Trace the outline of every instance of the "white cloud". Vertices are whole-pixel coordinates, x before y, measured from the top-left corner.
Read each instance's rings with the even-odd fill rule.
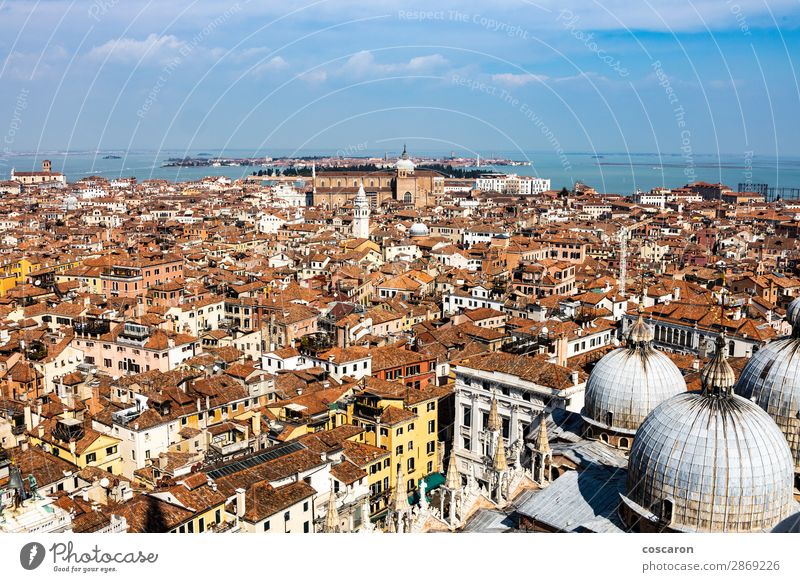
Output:
[[[281,56],[277,56],[257,65],[252,69],[251,74],[255,76],[261,76],[265,74],[278,72],[287,69],[289,66],[288,62]]]
[[[590,80],[597,81],[608,81],[608,78],[594,72],[582,72],[575,75],[553,77],[548,75],[532,74],[501,73],[492,75],[491,79],[494,84],[514,87],[521,87],[533,83],[541,83],[548,84]]]
[[[301,75],[301,79],[309,83],[313,84],[317,84],[322,83],[326,81],[328,77],[327,71],[320,69],[316,69]]]
[[[535,82],[545,82],[550,78],[545,75],[526,74],[504,73],[491,75],[492,82],[496,84],[514,87],[520,87]]]
[[[102,45],[94,47],[89,51],[88,56],[93,59],[124,63],[151,62],[162,63],[179,56],[181,49],[188,50],[188,45],[173,35],[158,35],[154,33],[141,40],[124,37],[108,41]]]
[[[69,57],[67,52],[61,45],[55,45],[45,49],[42,53],[15,51],[9,53],[5,60],[0,60],[0,72],[4,76],[22,79],[37,79],[54,75],[59,75],[63,73],[63,62]]]
[[[440,54],[434,54],[415,57],[406,62],[392,63],[381,63],[377,62],[374,55],[369,51],[365,50],[352,55],[341,68],[338,73],[358,77],[390,75],[417,74],[426,74],[435,72],[449,65],[449,61]]]

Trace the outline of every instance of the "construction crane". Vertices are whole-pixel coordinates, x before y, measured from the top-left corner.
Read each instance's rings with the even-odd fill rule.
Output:
[[[617,236],[619,240],[620,250],[619,275],[618,284],[619,293],[622,297],[626,297],[627,267],[627,244],[629,233],[637,229],[638,227],[643,226],[653,221],[656,217],[651,217],[637,222],[630,226],[624,226],[619,229]]]

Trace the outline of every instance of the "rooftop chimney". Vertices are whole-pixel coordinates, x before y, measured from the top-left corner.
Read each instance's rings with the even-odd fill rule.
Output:
[[[246,502],[245,495],[245,489],[241,488],[237,488],[235,491],[236,495],[236,514],[238,518],[242,518],[244,516],[246,508],[245,506]]]

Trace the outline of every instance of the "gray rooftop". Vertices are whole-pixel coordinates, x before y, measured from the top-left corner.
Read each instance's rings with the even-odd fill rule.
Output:
[[[515,503],[518,513],[557,531],[570,532],[592,532],[605,533],[624,532],[624,526],[618,514],[621,493],[625,492],[626,470],[593,465],[582,471],[568,471],[544,489],[524,492]]]

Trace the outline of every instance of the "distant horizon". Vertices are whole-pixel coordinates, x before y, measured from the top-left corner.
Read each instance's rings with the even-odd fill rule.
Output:
[[[263,149],[243,147],[229,147],[222,149],[214,147],[193,147],[189,148],[179,147],[149,148],[103,148],[99,149],[85,148],[78,148],[67,150],[56,148],[43,149],[36,151],[21,150],[17,151],[12,150],[0,152],[0,160],[4,157],[29,157],[45,155],[65,155],[115,153],[135,153],[186,152],[196,156],[202,153],[221,155],[227,152],[256,152],[252,155],[241,157],[307,157],[317,155],[324,155],[328,157],[336,157],[337,148],[331,147],[309,148],[298,149],[291,147],[270,146],[269,150],[273,152],[258,155]],[[568,156],[578,155],[643,156],[683,157],[681,152],[650,151],[580,150],[570,151],[566,150],[561,153]],[[346,158],[362,158],[379,157],[386,153],[398,157],[402,151],[402,145],[400,150],[367,150],[356,153],[339,156]],[[407,147],[410,158],[420,157],[449,156],[452,150],[419,150]],[[743,157],[743,152],[694,152],[692,156],[725,158],[734,157]],[[753,152],[751,158],[776,159],[800,158],[800,152],[776,155]],[[519,150],[505,149],[484,149],[479,153],[482,157],[500,154],[520,154]],[[523,154],[553,155],[552,151],[544,150],[522,149]],[[456,157],[475,157],[475,152],[461,150],[456,152]],[[297,151],[295,155],[287,156],[286,151]]]

